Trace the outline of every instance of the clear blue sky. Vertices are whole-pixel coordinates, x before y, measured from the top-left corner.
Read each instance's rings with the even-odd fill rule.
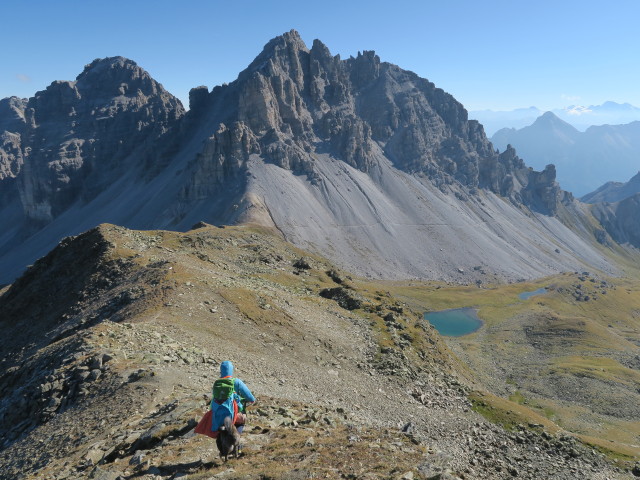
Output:
[[[134,60],[172,93],[185,101],[190,88],[201,85],[213,86],[234,80],[272,37],[296,28],[308,45],[317,37],[334,53],[346,58],[362,50],[375,50],[383,60],[415,72],[452,94],[470,110],[489,108],[497,110],[531,106],[547,109],[575,104],[590,105],[610,100],[640,105],[640,0],[542,0],[534,1],[508,0],[341,1],[169,0],[1,0],[0,9],[3,42],[0,65],[0,97],[15,96],[29,97],[55,80],[73,80],[88,62],[100,57],[121,55]]]

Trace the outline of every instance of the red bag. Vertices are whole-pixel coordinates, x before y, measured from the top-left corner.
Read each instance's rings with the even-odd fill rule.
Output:
[[[204,435],[208,436],[212,438],[217,438],[218,435],[218,431],[211,431],[213,416],[212,410],[208,410],[199,422],[195,428],[195,433]],[[240,418],[238,414],[238,406],[236,401],[234,399],[233,403],[234,413],[234,419],[237,420]]]
[[[208,436],[212,438],[217,438],[218,434],[218,431],[211,431],[212,423],[212,411],[208,410],[201,420],[199,422],[195,428],[195,433],[204,435]]]

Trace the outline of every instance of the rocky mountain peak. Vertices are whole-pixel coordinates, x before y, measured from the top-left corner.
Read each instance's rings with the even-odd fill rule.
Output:
[[[550,111],[546,111],[537,119],[543,122],[548,121],[553,121],[556,119],[560,120],[559,119],[554,113]]]
[[[83,71],[77,78],[94,73],[103,73],[108,70],[113,69],[130,69],[135,70],[139,69],[142,70],[135,61],[121,56],[115,56],[113,57],[97,58],[85,66]]]
[[[322,41],[318,39],[314,39],[313,42],[312,47],[310,51],[314,57],[318,58],[319,57],[331,58],[332,57],[331,53],[329,49]]]
[[[294,28],[288,32],[286,32],[281,35],[276,37],[269,42],[267,44],[264,49],[265,51],[271,47],[291,48],[305,51],[309,51],[306,46],[299,33]]]
[[[155,81],[148,72],[129,59],[119,56],[97,59],[85,66],[84,71],[76,78],[76,85],[81,94],[92,96],[97,95],[101,98],[124,96],[148,96],[158,95],[165,97],[169,95],[160,83]]]
[[[300,73],[301,65],[308,54],[309,50],[297,31],[292,30],[270,40],[265,46],[262,51],[247,68],[239,75],[239,79],[245,79],[252,76],[256,71],[267,76],[278,75],[283,70],[288,73],[292,69],[295,75]]]
[[[145,158],[142,153],[145,147],[165,133],[185,112],[179,100],[170,94],[143,69],[134,62],[121,56],[95,60],[73,81],[55,81],[27,101],[13,98],[0,102],[0,125],[3,129],[3,142],[0,146],[0,178],[16,177],[12,190],[17,189],[22,208],[28,221],[40,225],[48,223],[77,200],[86,201],[96,196],[108,183],[107,177],[116,178],[123,175],[123,160],[134,152],[138,152],[133,163],[126,166],[126,171],[141,167]]]
[[[206,87],[198,87],[190,92],[191,120],[209,123],[208,135],[202,139],[189,185],[182,190],[181,201],[186,204],[216,197],[224,189],[255,177],[251,172],[250,158],[260,159],[306,179],[323,191],[333,182],[323,172],[327,156],[367,174],[372,180],[388,162],[400,171],[423,178],[443,194],[467,200],[476,197],[480,188],[508,198],[518,208],[523,206],[548,215],[555,215],[564,199],[556,182],[553,168],[539,173],[528,168],[512,149],[500,155],[496,152],[478,122],[470,120],[462,104],[429,81],[399,67],[382,61],[374,51],[365,50],[345,60],[332,55],[328,47],[316,39],[309,50],[296,32],[289,32],[271,40],[246,70],[229,86],[215,87],[210,94]],[[245,211],[267,211],[259,196],[249,195]],[[357,200],[345,198],[347,209],[357,210]],[[260,223],[269,224],[273,219],[274,206]],[[382,209],[376,207],[375,218]],[[285,222],[300,223],[286,218]],[[349,223],[343,219],[337,223]]]
[[[375,53],[375,51],[366,51],[358,52],[357,57],[351,57],[346,61],[352,66],[352,72],[351,79],[354,85],[361,88],[377,79],[380,74],[380,58]]]
[[[29,106],[46,119],[51,114],[56,116],[60,113],[74,114],[90,101],[90,107],[94,107],[96,103],[110,102],[112,98],[126,95],[133,96],[141,95],[148,96],[167,93],[162,86],[153,80],[147,72],[131,60],[121,57],[111,57],[102,59],[97,59],[85,66],[83,72],[73,81],[54,81],[45,90],[37,92],[29,102]],[[38,117],[38,121],[44,120]]]
[[[265,56],[272,56],[276,55],[280,52],[287,51],[300,51],[308,53],[308,48],[297,31],[293,29],[288,32],[273,38],[264,46],[262,53],[258,56],[256,60]]]

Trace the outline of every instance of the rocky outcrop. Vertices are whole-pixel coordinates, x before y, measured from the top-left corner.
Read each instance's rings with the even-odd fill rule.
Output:
[[[0,137],[1,144],[0,145],[0,181],[3,181],[9,178],[16,178],[22,169],[23,159],[21,140],[21,135],[7,131],[4,131]]]
[[[0,106],[0,126],[3,131],[0,152],[0,181],[14,177],[25,215],[31,222],[48,223],[77,200],[86,201],[94,197],[111,181],[137,168],[136,159],[141,159],[153,146],[153,142],[167,131],[184,113],[183,106],[146,72],[132,61],[121,57],[96,60],[87,66],[75,81],[56,81],[27,101],[13,98],[3,100]]]
[[[213,193],[216,188],[231,178],[239,175],[252,153],[260,154],[260,147],[253,132],[242,122],[235,122],[229,128],[222,122],[215,133],[205,141],[203,149],[196,157],[196,167],[191,182],[184,188],[183,195],[186,199],[198,200],[205,199]]]
[[[244,152],[245,161],[239,161],[237,149],[224,146],[216,135],[204,141],[202,151],[197,155],[198,170],[193,176],[193,183],[201,183],[202,172],[217,171],[204,175],[217,183],[207,182],[208,187],[191,189],[196,198],[214,191],[231,175],[244,167],[248,153],[258,153],[266,160],[288,170],[313,176],[317,153],[327,153],[364,172],[369,172],[383,156],[391,160],[396,168],[412,173],[425,173],[441,190],[485,188],[499,194],[508,191],[509,197],[534,209],[551,214],[556,211],[560,200],[553,169],[539,175],[525,167],[522,161],[513,161],[514,152],[501,156],[494,150],[478,121],[469,120],[465,108],[451,96],[432,83],[394,65],[384,62],[372,51],[365,51],[346,60],[331,55],[327,47],[317,39],[309,51],[297,32],[291,31],[270,41],[263,51],[233,83],[215,89],[209,94],[201,86],[189,93],[192,110],[184,121],[207,112],[215,132],[226,130],[228,125],[240,122],[245,132],[251,132],[253,147]]]
[[[613,239],[617,242],[623,244],[630,244],[640,249],[640,193],[637,193],[616,203],[602,203],[594,204],[592,208],[592,212]]]
[[[611,203],[620,201],[633,195],[640,192],[640,172],[639,172],[627,182],[608,182],[596,190],[580,198],[580,200],[586,203],[596,203],[607,202]]]
[[[522,191],[523,198],[527,204],[531,205],[534,209],[554,215],[557,211],[562,192],[558,184],[555,182],[556,172],[554,165],[549,165],[541,172],[531,172],[527,185]]]
[[[591,211],[605,229],[596,231],[598,241],[605,244],[609,241],[604,233],[605,230],[612,239],[621,244],[628,244],[640,248],[640,191],[640,172],[626,183],[616,182],[608,182],[595,191],[580,199],[592,205]]]

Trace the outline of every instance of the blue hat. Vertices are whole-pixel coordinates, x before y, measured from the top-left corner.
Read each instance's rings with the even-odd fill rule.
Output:
[[[223,377],[231,376],[233,375],[234,367],[231,361],[224,361],[221,363],[220,370],[220,376]]]

